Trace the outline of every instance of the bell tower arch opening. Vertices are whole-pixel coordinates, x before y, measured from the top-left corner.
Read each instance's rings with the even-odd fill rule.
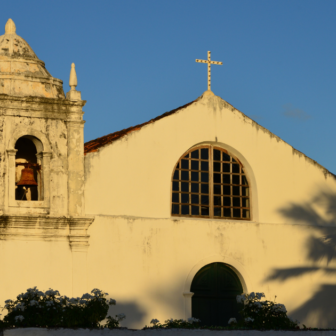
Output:
[[[41,179],[41,165],[37,161],[37,153],[44,149],[43,148],[41,141],[35,137],[26,135],[21,137],[16,141],[15,148],[17,151],[15,157],[15,199],[21,201],[34,201],[41,200],[41,190],[42,186]]]
[[[218,262],[214,262],[203,267],[199,270],[193,279],[190,290],[193,294],[192,299],[192,317],[200,319],[202,324],[209,326],[213,325],[220,326],[227,326],[230,318],[235,318],[238,320],[240,317],[239,311],[243,308],[242,305],[237,303],[236,296],[243,293],[243,287],[238,276],[231,267],[224,263]]]

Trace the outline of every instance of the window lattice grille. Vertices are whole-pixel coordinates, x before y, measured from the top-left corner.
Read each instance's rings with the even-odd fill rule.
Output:
[[[210,146],[200,147],[189,152],[182,157],[178,163],[173,174],[172,189],[172,215],[177,216],[194,216],[214,218],[250,219],[250,211],[249,188],[247,179],[244,172],[243,167],[240,162],[224,150]]]

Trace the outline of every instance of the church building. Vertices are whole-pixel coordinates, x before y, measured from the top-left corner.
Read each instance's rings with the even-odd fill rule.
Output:
[[[64,295],[77,297],[96,288],[105,290],[118,304],[110,308],[110,314],[125,313],[124,327],[141,328],[155,318],[162,322],[169,318],[186,319],[193,316],[208,325],[226,325],[230,317],[239,317],[236,295],[249,292],[264,292],[267,299],[285,304],[289,316],[311,327],[335,327],[336,271],[335,255],[336,239],[336,176],[255,122],[210,90],[210,76],[208,90],[195,100],[142,124],[84,143],[84,107],[86,102],[78,91],[75,65],[70,66],[70,91],[64,94],[62,81],[53,77],[25,40],[17,35],[14,22],[9,18],[0,41],[0,304],[35,285],[41,290],[56,289]],[[211,61],[210,53],[206,65],[220,63]]]

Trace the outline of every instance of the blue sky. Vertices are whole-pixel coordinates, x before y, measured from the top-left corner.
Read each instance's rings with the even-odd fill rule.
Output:
[[[17,25],[17,33],[27,41],[52,75],[64,81],[64,90],[68,92],[68,81],[71,63],[75,61],[78,78],[78,87],[87,103],[85,107],[85,141],[141,123],[189,102],[201,95],[207,88],[206,65],[196,63],[195,58],[206,59],[208,50],[212,51],[212,60],[224,62],[222,66],[212,66],[212,88],[213,92],[305,154],[317,161],[331,171],[336,174],[335,135],[336,113],[336,56],[335,27],[336,1],[284,0],[239,0],[233,1],[219,0],[184,0],[154,1],[148,0],[98,1],[44,1],[17,1],[13,0],[1,3],[0,22],[0,34],[4,32],[4,26],[8,18],[12,18]]]

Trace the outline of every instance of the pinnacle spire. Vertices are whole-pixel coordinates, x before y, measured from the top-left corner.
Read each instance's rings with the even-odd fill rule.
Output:
[[[9,18],[5,26],[5,34],[16,34],[16,26],[14,22],[11,18]]]
[[[69,86],[70,86],[72,91],[75,91],[76,90],[77,82],[77,77],[75,67],[75,63],[72,63],[71,66],[71,68],[69,82]]]
[[[77,82],[77,77],[75,67],[75,63],[72,63],[71,66],[69,82],[70,90],[66,95],[66,98],[70,100],[81,100],[81,92],[76,90]]]

